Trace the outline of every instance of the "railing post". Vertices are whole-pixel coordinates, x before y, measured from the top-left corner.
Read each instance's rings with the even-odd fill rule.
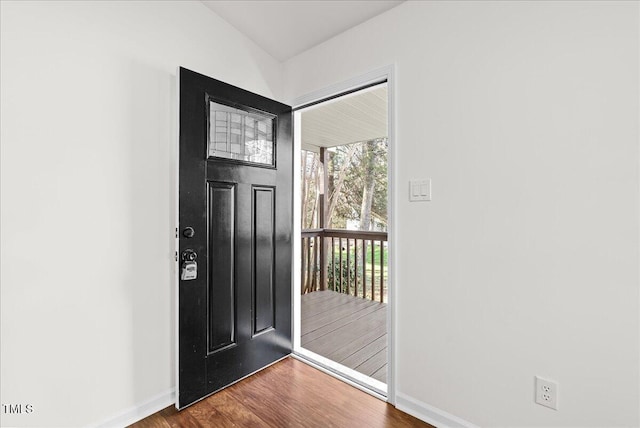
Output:
[[[305,289],[309,291],[307,292],[311,292],[315,291],[311,288],[311,272],[312,268],[311,261],[311,248],[310,244],[311,242],[311,238],[307,238],[306,253],[307,262],[306,279],[306,284]]]
[[[375,300],[375,246],[374,244],[375,242],[372,238],[370,242],[371,244],[371,300]]]
[[[348,295],[350,294],[351,278],[350,252],[351,251],[350,244],[351,240],[348,236],[347,238],[346,251],[346,267],[347,277],[346,294]]]
[[[384,249],[383,240],[379,241],[380,251],[379,263],[380,269],[380,276],[379,280],[380,286],[380,302],[384,302],[384,295],[383,297],[384,291]]]
[[[301,259],[302,257],[301,263],[301,267],[300,271],[301,277],[301,294],[305,294],[305,287],[306,283],[305,278],[305,248],[306,250],[305,241],[305,237],[301,238]]]
[[[358,247],[358,240],[354,238],[354,274],[355,278],[354,295],[356,298],[358,295],[358,287],[359,283],[358,279],[359,275],[358,258],[359,260]]]
[[[362,262],[363,284],[363,298],[367,298],[366,281],[366,256],[367,242],[366,238],[363,238],[362,243]]]
[[[319,290],[326,290],[327,282],[327,245],[325,237],[324,232],[320,232],[320,237],[319,239],[320,243],[319,247],[320,259],[320,277]]]
[[[319,289],[324,291],[327,287],[327,243],[324,235],[324,231],[328,226],[328,211],[329,207],[328,200],[328,182],[329,178],[328,165],[329,161],[328,156],[328,150],[324,147],[320,147],[320,161],[322,168],[322,179],[320,180],[319,209],[319,227],[322,231],[320,234],[320,280]]]

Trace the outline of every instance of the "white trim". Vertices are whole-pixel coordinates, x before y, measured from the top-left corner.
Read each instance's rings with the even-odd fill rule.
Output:
[[[388,342],[387,359],[388,363],[387,372],[387,401],[395,407],[397,386],[396,381],[396,357],[397,353],[396,340],[398,332],[396,319],[397,309],[397,290],[398,284],[396,270],[397,263],[396,238],[397,223],[396,221],[398,209],[395,187],[396,179],[396,173],[399,169],[397,164],[398,142],[396,135],[396,97],[395,65],[390,65],[385,70],[387,83],[388,133],[388,208],[388,223],[387,227],[388,237],[388,276],[387,297],[388,305],[387,320]]]
[[[640,255],[638,255],[638,263],[637,265],[639,278],[640,276]],[[640,22],[640,8],[638,8],[637,21],[635,22]],[[640,357],[637,362],[637,369],[640,373]],[[637,41],[640,45],[640,32],[637,32]],[[640,406],[638,406],[638,411],[637,413],[638,419],[640,422]],[[638,311],[638,323],[638,327],[640,327],[640,311]],[[640,227],[636,230],[638,230],[638,236],[636,237],[640,242]],[[638,124],[640,124],[640,108],[638,111]],[[640,57],[639,55],[637,65],[640,69]],[[637,96],[638,94],[638,99],[640,99],[640,84]],[[638,331],[638,340],[640,340],[640,328]],[[640,304],[640,296],[638,296],[638,302],[635,302]],[[640,155],[638,161],[638,166],[640,166]],[[640,198],[640,190],[636,196]],[[639,226],[640,224],[640,217],[639,219]],[[640,179],[638,183],[640,185]]]
[[[392,333],[388,335],[387,378],[386,393],[388,402],[394,406],[396,402],[396,344],[397,330],[396,315],[397,311],[396,298],[397,278],[395,266],[397,265],[395,236],[396,224],[397,201],[394,189],[395,183],[395,174],[398,169],[396,164],[397,154],[395,98],[395,63],[296,98],[289,103],[293,106],[294,115],[299,112],[294,111],[309,104],[314,103],[377,83],[387,82],[388,104],[388,140],[389,144],[388,161],[388,205],[389,209],[388,230],[389,251],[388,262],[388,282],[387,331]],[[300,289],[299,275],[294,274],[294,309],[293,314],[299,313],[299,296],[295,291]],[[294,215],[299,212],[299,198],[295,199],[299,195],[300,183],[296,183],[294,177]],[[299,243],[299,239],[294,239],[293,266],[294,272],[298,272],[299,266],[296,262],[299,257],[295,245]],[[299,217],[297,223],[294,216],[294,237],[300,237]],[[301,143],[294,138],[294,157],[298,155]],[[301,353],[302,351],[294,336],[294,353]],[[299,322],[294,328],[299,329]]]
[[[347,80],[327,87],[307,94],[297,98],[288,103],[292,106],[294,110],[306,105],[320,101],[332,97],[373,84],[382,82],[392,76],[395,65],[390,65]]]
[[[386,396],[382,393],[346,374],[344,372],[349,370],[350,374],[360,375],[360,377],[366,377],[346,367],[338,369],[332,368],[336,363],[310,351],[304,349],[300,349],[291,355],[291,357],[315,368],[345,383],[370,395],[383,401],[386,401]],[[376,381],[381,387],[385,388],[381,382]]]
[[[174,209],[174,229],[176,232],[174,236],[174,255],[173,264],[174,270],[173,275],[174,297],[174,354],[175,368],[174,377],[175,393],[174,402],[177,408],[178,404],[179,386],[179,377],[180,373],[179,366],[179,278],[179,263],[178,259],[179,245],[179,240],[178,236],[179,230],[179,176],[180,154],[180,82],[181,78],[180,67],[178,67],[176,74],[176,113],[175,117],[176,123],[175,129],[176,129],[174,149],[175,151],[175,164],[173,165],[174,173],[174,185],[173,192],[175,200]]]
[[[384,383],[356,371],[348,367],[342,365],[328,358],[313,352],[307,349],[298,347],[300,348],[295,349],[293,355],[312,362],[314,366],[318,366],[329,372],[333,372],[339,379],[348,380],[350,384],[355,384],[359,385],[359,389],[367,390],[367,392],[372,392],[374,396],[381,398],[386,401],[387,391],[387,385]]]
[[[300,111],[292,111],[293,129],[293,208],[292,249],[292,298],[291,302],[292,306],[291,310],[292,322],[292,351],[300,347],[300,338],[297,332],[301,331],[301,316],[300,312],[301,300],[301,276],[297,273],[301,272],[301,240],[297,238],[301,236],[301,213],[300,200],[301,178],[300,174],[301,168],[301,161],[300,157],[301,145],[301,131],[300,126],[296,126],[300,121]]]
[[[121,427],[128,426],[145,418],[173,404],[174,402],[174,389],[172,388],[124,411],[97,424],[93,425],[94,427],[99,428]]]
[[[451,414],[399,392],[396,395],[396,408],[402,411],[426,422],[438,428],[479,428],[477,425]]]

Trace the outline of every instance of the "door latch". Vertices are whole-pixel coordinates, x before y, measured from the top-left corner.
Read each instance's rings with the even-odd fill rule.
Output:
[[[197,271],[198,269],[196,260],[197,258],[197,253],[191,249],[187,249],[182,252],[182,264],[180,280],[193,280],[197,278]]]

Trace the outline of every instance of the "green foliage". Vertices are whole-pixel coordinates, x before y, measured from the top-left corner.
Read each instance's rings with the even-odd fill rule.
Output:
[[[333,219],[331,227],[336,228],[344,228],[347,220],[360,220],[363,194],[367,174],[364,165],[370,163],[367,161],[372,160],[374,183],[373,201],[371,207],[371,215],[375,222],[380,225],[382,230],[386,230],[387,218],[387,161],[388,143],[387,138],[374,140],[371,145],[366,142],[355,143],[337,147],[330,166],[335,171],[345,170],[346,174],[344,186],[339,194],[330,193],[333,197],[337,197],[336,212]],[[348,156],[352,145],[357,145],[352,156]]]
[[[374,245],[374,256],[373,258],[376,270],[379,272],[380,260],[380,252],[383,251],[383,266],[387,267],[388,254],[388,250],[386,246],[382,248],[378,245]],[[366,263],[371,266],[372,260],[371,253],[369,249],[366,254]]]
[[[356,272],[355,268],[355,264],[352,257],[349,264],[347,264],[346,256],[346,252],[343,255],[342,265],[338,255],[335,256],[333,263],[329,263],[327,281],[327,289],[343,293],[347,293],[348,287],[352,289],[357,280],[361,277],[361,272]]]
[[[363,268],[361,254],[363,253],[356,254],[355,249],[351,247],[347,258],[347,250],[342,248],[342,263],[340,263],[340,256],[339,252],[334,255],[333,263],[329,260],[327,268],[327,288],[334,291],[353,294],[353,287],[358,285],[358,294],[362,295]],[[372,261],[371,246],[367,247],[364,270],[367,280],[370,281],[372,268],[376,273],[377,277],[384,268],[384,272],[385,282],[388,273],[387,270],[388,250],[386,246],[374,245],[373,264]],[[381,251],[383,257],[382,266],[380,262]],[[357,269],[356,268],[356,258],[358,258]]]

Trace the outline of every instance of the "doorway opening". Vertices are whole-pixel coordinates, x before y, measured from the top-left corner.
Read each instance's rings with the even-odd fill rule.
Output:
[[[298,260],[295,268],[294,311],[295,323],[294,352],[325,369],[335,373],[383,398],[387,397],[391,335],[389,319],[390,282],[388,229],[389,221],[389,139],[387,82],[383,81],[298,109],[294,115],[295,143],[298,149],[294,155],[299,165],[296,190],[299,200],[297,221],[300,232],[294,253]]]

